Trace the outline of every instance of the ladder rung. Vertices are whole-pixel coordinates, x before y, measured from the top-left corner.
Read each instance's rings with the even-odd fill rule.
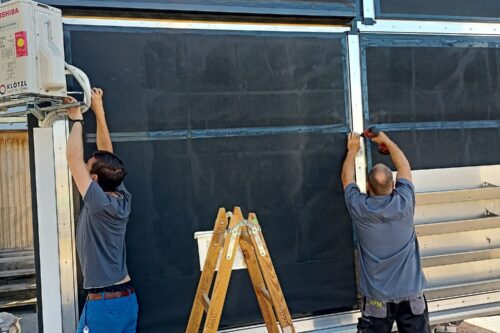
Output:
[[[271,302],[271,297],[269,292],[264,285],[259,285],[259,289],[262,295],[270,302]]]
[[[209,308],[211,300],[210,299],[206,293],[202,293],[202,297],[201,301],[203,306],[206,313],[208,313]]]

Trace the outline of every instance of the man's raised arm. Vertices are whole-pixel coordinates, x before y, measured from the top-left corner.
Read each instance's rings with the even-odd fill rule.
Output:
[[[378,136],[371,139],[374,142],[378,144],[385,144],[387,147],[394,165],[397,171],[396,179],[400,179],[402,178],[412,182],[411,168],[409,162],[403,152],[385,133],[381,131]]]
[[[360,135],[356,133],[349,133],[347,143],[347,154],[343,164],[342,173],[342,181],[344,190],[350,183],[355,182],[355,159],[356,155],[360,149]]]
[[[105,114],[103,104],[103,90],[99,88],[93,88],[92,91],[91,107],[96,117],[97,129],[96,137],[97,149],[107,151],[113,153],[113,149],[112,142],[110,136],[109,131],[105,117]]]

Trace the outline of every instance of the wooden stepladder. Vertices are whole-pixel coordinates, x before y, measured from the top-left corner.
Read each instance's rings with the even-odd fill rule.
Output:
[[[214,229],[187,327],[186,333],[198,333],[204,312],[207,313],[203,333],[213,333],[217,332],[236,254],[238,247],[241,247],[245,261],[264,321],[269,333],[292,333],[296,332],[265,242],[255,213],[250,213],[247,220],[244,219],[240,207],[235,207],[233,213],[227,213],[223,207],[219,209]],[[222,254],[211,298],[209,296],[219,256],[222,249]],[[277,320],[281,327],[281,332],[278,326]]]

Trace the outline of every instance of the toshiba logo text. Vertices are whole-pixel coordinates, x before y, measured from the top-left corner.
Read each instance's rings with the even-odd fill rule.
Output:
[[[19,9],[18,8],[15,8],[0,12],[0,19],[6,17],[12,16],[19,13]]]

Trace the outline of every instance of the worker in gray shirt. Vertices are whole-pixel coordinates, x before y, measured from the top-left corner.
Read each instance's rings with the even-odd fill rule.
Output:
[[[355,157],[360,149],[360,134],[349,133],[347,145],[347,154],[342,171],[342,179],[347,207],[353,222],[356,234],[360,277],[359,286],[362,296],[361,312],[362,316],[358,322],[358,333],[391,332],[395,320],[400,333],[430,333],[431,329],[429,324],[427,306],[423,291],[425,280],[422,270],[419,249],[414,226],[415,194],[410,165],[401,149],[384,133],[380,132],[378,136],[370,139],[378,144],[386,145],[397,172],[395,186],[391,170],[383,164],[376,164],[368,174],[367,190],[368,194],[361,193],[355,182]]]
[[[91,107],[95,114],[97,127],[96,140],[98,149],[85,164],[83,155],[83,118],[79,107],[68,108],[68,116],[73,122],[67,145],[67,161],[77,188],[83,199],[83,206],[80,213],[76,230],[76,244],[84,280],[82,285],[87,292],[87,300],[81,315],[77,330],[78,333],[129,333],[136,332],[138,308],[137,300],[126,265],[125,235],[131,209],[131,195],[124,186],[123,180],[127,173],[122,161],[113,154],[113,148],[105,117],[101,89],[95,88],[92,91]],[[65,103],[75,102],[74,98],[66,98]]]

